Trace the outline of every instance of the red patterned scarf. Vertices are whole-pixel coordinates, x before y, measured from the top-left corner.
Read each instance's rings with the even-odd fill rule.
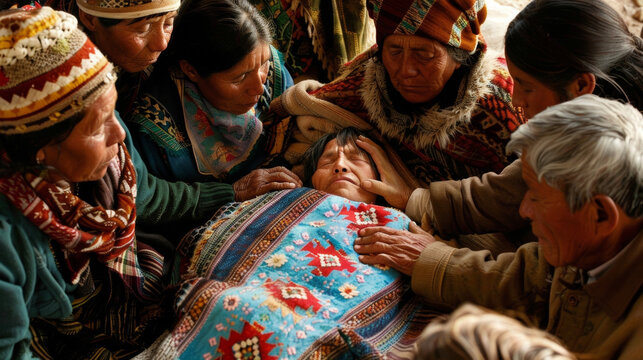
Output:
[[[89,266],[91,255],[117,273],[134,293],[143,299],[151,300],[157,296],[160,290],[158,286],[163,266],[163,257],[151,248],[146,247],[137,251],[137,244],[135,240],[136,200],[136,174],[128,152],[124,145],[120,143],[120,151],[109,166],[108,173],[118,180],[115,199],[114,210],[106,209],[102,206],[93,206],[76,196],[70,187],[57,185],[31,173],[16,173],[9,177],[0,179],[0,190],[26,218],[52,239],[61,248],[64,258],[64,264],[71,275],[70,282],[76,285]]]

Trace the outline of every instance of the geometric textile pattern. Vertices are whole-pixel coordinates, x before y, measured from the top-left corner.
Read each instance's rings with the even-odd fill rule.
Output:
[[[398,357],[412,349],[414,341],[424,327],[435,315],[412,292],[407,278],[391,268],[361,264],[352,246],[358,229],[370,225],[384,225],[397,229],[408,229],[410,218],[397,210],[376,205],[363,204],[307,188],[300,188],[265,194],[247,202],[230,204],[221,209],[210,222],[183,238],[176,251],[183,256],[178,266],[180,279],[191,279],[177,302],[178,322],[172,332],[146,354],[156,359],[272,358],[276,359],[366,357]]]

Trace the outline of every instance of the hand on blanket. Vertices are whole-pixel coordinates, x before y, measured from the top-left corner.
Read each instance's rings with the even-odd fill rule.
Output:
[[[361,135],[357,140],[357,145],[369,153],[374,161],[380,176],[380,180],[367,180],[362,182],[362,189],[381,196],[385,199],[387,203],[396,208],[403,210],[405,209],[409,198],[413,190],[399,174],[390,161],[383,149],[371,140]]]
[[[356,252],[360,254],[359,260],[366,264],[379,264],[389,266],[407,275],[411,275],[416,261],[426,246],[436,241],[433,236],[420,228],[415,222],[410,222],[409,231],[394,229],[387,227],[369,227],[359,231],[359,236],[355,241],[354,248]]]
[[[272,191],[298,188],[304,185],[297,175],[286,168],[280,166],[267,169],[256,169],[235,182],[233,186],[236,201],[244,201],[266,193]]]

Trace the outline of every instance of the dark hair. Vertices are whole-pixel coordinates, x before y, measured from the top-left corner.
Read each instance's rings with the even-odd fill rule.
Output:
[[[304,178],[303,180],[304,186],[312,187],[312,177],[317,169],[317,164],[324,151],[327,144],[336,138],[338,146],[344,146],[348,144],[351,144],[361,152],[367,155],[371,165],[378,179],[379,179],[379,174],[376,166],[370,154],[356,145],[356,140],[360,135],[367,136],[364,132],[353,127],[347,127],[338,131],[338,132],[326,134],[319,138],[303,155],[302,162],[304,169]]]
[[[626,24],[619,14],[610,6],[599,0],[533,0],[510,22],[505,35],[505,52],[507,59],[519,68],[558,93],[562,99],[567,99],[564,89],[581,73],[591,73],[597,78],[597,85],[593,93],[600,96],[629,102],[640,110],[643,110],[643,93],[640,79],[643,78],[643,43],[639,37],[630,33]]]
[[[0,135],[0,150],[4,151],[9,156],[10,164],[2,163],[0,166],[0,175],[6,175],[7,172],[23,171],[31,169],[39,170],[44,168],[36,162],[36,153],[43,147],[50,144],[56,144],[62,142],[68,137],[75,126],[81,121],[86,112],[82,111],[48,128],[23,134],[5,135]]]
[[[0,10],[6,10],[11,9],[11,7],[15,5],[19,8],[26,5],[31,5],[31,1],[29,0],[0,0]]]
[[[200,76],[204,77],[217,72],[228,70],[240,61],[261,43],[271,44],[272,38],[270,24],[262,16],[253,5],[246,0],[184,0],[175,21],[172,37],[165,53],[166,63],[175,64],[180,60],[185,60],[194,67]]]

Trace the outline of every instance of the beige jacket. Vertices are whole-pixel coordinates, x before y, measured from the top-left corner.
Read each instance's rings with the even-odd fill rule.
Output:
[[[520,203],[526,191],[526,186],[521,176],[521,160],[516,160],[505,168],[500,174],[487,173],[480,177],[473,177],[461,180],[433,182],[428,188],[416,189],[409,199],[405,211],[411,218],[417,222],[428,220],[433,228],[443,237],[447,237],[457,234],[465,234],[515,231],[527,227],[529,223],[520,217],[519,212]]]
[[[613,264],[597,281],[587,285],[580,282],[580,272],[574,267],[551,268],[544,259],[537,243],[528,243],[519,248],[517,252],[501,254],[494,260],[488,251],[472,251],[468,249],[456,249],[439,242],[431,244],[423,251],[414,268],[412,276],[412,287],[415,292],[426,297],[429,302],[455,307],[467,301],[501,311],[509,309],[526,313],[536,324],[561,339],[563,343],[581,359],[639,359],[643,357],[643,301],[640,296],[643,283],[643,231],[632,240],[627,250],[617,255]]]

